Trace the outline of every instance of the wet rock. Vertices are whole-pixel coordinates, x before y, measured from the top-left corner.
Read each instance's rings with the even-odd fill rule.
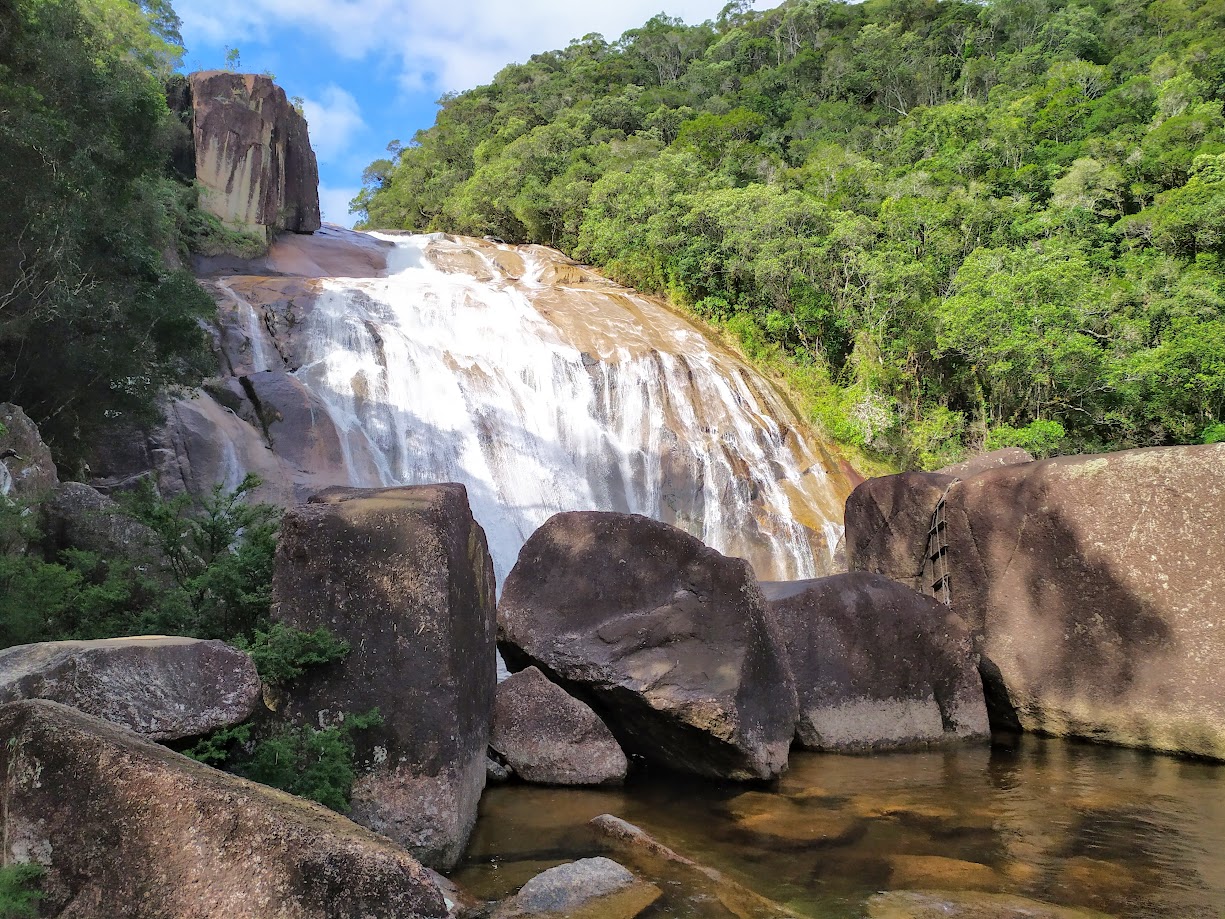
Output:
[[[845,510],[845,540],[849,570],[880,574],[921,592],[931,585],[924,585],[924,560],[934,511],[947,490],[957,479],[953,476],[931,473],[910,472],[870,479],[857,486],[847,500]]]
[[[939,474],[949,475],[964,479],[990,469],[1033,462],[1034,457],[1022,448],[1008,447],[972,456],[966,460],[937,470]]]
[[[21,408],[11,403],[3,402],[0,406],[0,496],[24,500],[37,500],[58,483],[58,474],[49,449],[43,442],[38,428]]]
[[[115,501],[88,485],[73,482],[58,485],[41,507],[42,525],[46,549],[51,556],[65,549],[77,549],[97,554],[109,564],[126,563],[151,579],[164,580],[166,562],[156,534],[147,526],[123,513]]]
[[[618,863],[602,856],[583,859],[551,868],[529,880],[517,894],[499,906],[493,913],[493,919],[517,919],[531,917],[558,919],[632,919],[658,899],[662,892],[655,885],[643,881]]]
[[[738,919],[797,919],[797,914],[781,904],[759,895],[714,869],[696,862],[672,850],[638,827],[612,815],[604,814],[593,819],[589,824],[603,842],[611,847],[622,860],[667,889],[674,888],[683,890],[692,896],[716,901]]]
[[[993,721],[998,726],[1075,736],[1122,745],[1225,759],[1225,698],[1218,662],[1225,654],[1225,554],[1225,444],[1136,450],[1099,456],[1063,457],[983,472],[950,488],[945,507],[952,609],[982,631],[982,670]]]
[[[560,785],[617,784],[624,779],[627,768],[626,757],[607,727],[588,706],[570,696],[533,666],[498,683],[490,745],[519,777],[529,782]]]
[[[425,863],[445,871],[457,862],[474,822],[485,775],[495,682],[493,571],[483,530],[472,517],[463,485],[449,484],[369,490],[336,488],[317,494],[310,504],[291,509],[284,518],[274,573],[273,619],[307,630],[325,626],[353,648],[344,660],[304,675],[290,690],[281,713],[289,721],[322,724],[378,707],[385,723],[357,737],[358,778],[353,789],[352,818],[410,848]]]
[[[805,803],[782,795],[760,792],[749,792],[732,799],[726,807],[739,828],[771,838],[774,843],[803,848],[824,845],[844,844],[864,834],[867,825],[853,814],[833,810],[821,802]]]
[[[842,752],[880,750],[975,738],[987,738],[989,729],[976,657],[967,625],[941,604],[881,575],[855,572],[820,579],[763,585],[769,608],[779,627],[800,698],[796,737],[808,749]]]
[[[491,756],[486,756],[486,780],[490,783],[503,783],[509,781],[513,774],[511,769],[505,764]]]
[[[443,898],[419,864],[392,843],[315,804],[213,769],[138,737],[130,731],[49,701],[32,701],[0,706],[0,772],[5,808],[4,861],[36,861],[44,866],[42,916],[72,915],[75,919],[145,919],[154,915],[180,919],[269,919],[367,919],[371,916],[445,917]]]
[[[57,702],[130,729],[153,740],[166,741],[196,736],[245,721],[254,711],[260,697],[261,684],[252,661],[246,654],[224,643],[186,638],[156,636],[88,641],[64,641],[22,645],[0,651],[0,704],[34,698]]]
[[[768,779],[785,770],[796,714],[795,689],[776,631],[749,566],[743,560],[725,557],[679,529],[636,515],[590,512],[557,513],[530,537],[505,583],[499,610],[499,643],[511,669],[535,664],[600,713],[625,750],[669,768],[707,776],[737,779]]]
[[[1011,895],[969,892],[890,891],[870,898],[867,904],[867,919],[1112,919],[1104,914],[1082,909],[1063,907]]]
[[[196,178],[201,187],[201,206],[230,227],[267,238],[277,229],[310,234],[321,225],[318,192],[318,169],[304,117],[291,106],[283,90],[267,76],[207,70],[189,75]]]
[[[447,912],[448,919],[460,919],[460,917],[479,916],[484,916],[487,912],[483,904],[454,882],[430,868],[424,868],[424,871],[442,895]]]
[[[998,873],[990,867],[979,863],[931,855],[895,855],[890,858],[889,886],[896,889],[911,888],[923,889],[997,891],[1006,885]]]

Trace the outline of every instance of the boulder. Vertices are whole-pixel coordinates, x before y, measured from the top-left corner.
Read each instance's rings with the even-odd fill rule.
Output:
[[[457,862],[474,822],[485,775],[495,684],[495,620],[494,575],[484,532],[474,519],[462,484],[375,489],[328,489],[285,514],[275,563],[272,618],[307,631],[325,626],[353,648],[344,661],[308,672],[292,686],[280,712],[288,721],[321,724],[377,708],[385,723],[356,737],[358,777],[354,787],[351,817],[406,846],[431,867],[447,870]]]
[[[368,919],[373,916],[444,917],[448,914],[441,894],[415,859],[387,840],[318,805],[221,772],[145,740],[123,728],[49,701],[29,701],[0,706],[0,770],[4,807],[3,863],[35,861],[43,866],[41,915],[94,919],[217,919]]]
[[[1219,665],[1225,650],[1225,456],[1225,444],[1135,450],[1100,456],[1062,457],[982,472],[950,488],[945,504],[952,609],[982,632],[982,668],[994,722],[998,725],[1225,760],[1225,689]]]
[[[627,759],[607,727],[587,705],[573,698],[533,666],[508,677],[497,686],[490,746],[519,777],[528,782],[559,785],[616,784],[622,782],[627,772]]]
[[[880,574],[925,593],[932,586],[925,583],[924,564],[934,512],[948,489],[957,480],[954,476],[932,473],[910,472],[870,479],[857,486],[845,503],[845,542],[849,570]]]
[[[43,442],[38,428],[21,408],[11,403],[0,403],[0,498],[9,497],[20,500],[38,500],[58,483],[58,474],[49,449]]]
[[[940,603],[878,574],[854,572],[815,580],[762,584],[769,610],[777,622],[797,688],[800,709],[795,736],[808,749],[838,752],[873,751],[990,736],[977,660],[966,624]]]
[[[41,507],[45,549],[51,556],[65,549],[77,549],[97,554],[109,564],[126,563],[150,579],[160,580],[165,577],[166,560],[156,534],[146,525],[123,513],[116,502],[89,485],[68,481],[56,487]]]
[[[1035,458],[1024,449],[1016,447],[1008,447],[975,455],[961,462],[941,468],[936,473],[962,478],[968,478],[980,472],[995,468],[1032,462]]]
[[[209,70],[189,75],[196,179],[201,188],[201,206],[232,228],[268,239],[277,229],[309,234],[320,228],[317,161],[309,141],[306,119],[292,107],[283,90],[268,76]]]
[[[773,778],[785,769],[796,716],[795,690],[779,638],[748,563],[724,556],[677,528],[637,515],[596,512],[570,512],[554,515],[528,539],[504,585],[499,611],[499,644],[512,670],[535,664],[600,713],[625,750],[672,769],[710,777],[744,780]]]
[[[492,915],[492,919],[526,919],[533,916],[542,919],[632,919],[660,897],[662,891],[654,885],[641,880],[621,865],[605,857],[592,857],[550,868],[528,881],[516,895],[499,905]]]
[[[34,698],[57,702],[127,728],[153,740],[167,741],[196,736],[248,720],[260,699],[261,684],[252,660],[244,653],[220,641],[174,637],[150,636],[87,641],[63,641],[21,645],[0,651],[0,704]]]

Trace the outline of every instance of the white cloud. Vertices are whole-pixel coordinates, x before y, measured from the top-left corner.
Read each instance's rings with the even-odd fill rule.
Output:
[[[715,17],[725,0],[622,0],[616,3],[584,4],[566,0],[453,0],[449,2],[418,0],[179,0],[176,6],[188,33],[217,44],[235,41],[238,36],[266,41],[288,27],[298,27],[324,40],[336,55],[352,60],[387,54],[398,62],[402,84],[408,89],[461,90],[489,81],[504,64],[525,61],[533,53],[564,47],[570,40],[595,31],[612,40],[628,29],[638,27],[665,6],[669,14],[694,24]]]
[[[323,221],[351,228],[355,220],[355,216],[348,213],[349,202],[357,195],[360,189],[355,187],[334,187],[321,184],[319,190],[321,212]]]
[[[303,108],[308,125],[311,143],[320,161],[326,163],[334,161],[349,150],[355,134],[366,127],[361,115],[360,107],[354,96],[332,83],[322,91],[322,100],[304,99]]]

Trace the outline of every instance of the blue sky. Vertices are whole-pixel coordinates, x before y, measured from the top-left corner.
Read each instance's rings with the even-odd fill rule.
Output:
[[[389,140],[408,141],[416,130],[433,124],[436,100],[442,93],[487,83],[505,64],[524,61],[535,52],[564,47],[571,39],[595,31],[612,40],[661,11],[693,23],[715,18],[726,0],[621,0],[615,3],[588,4],[561,0],[340,0],[177,0],[174,7],[182,18],[187,70],[224,68],[227,47],[239,50],[243,72],[272,72],[290,96],[304,98],[312,142],[319,159],[324,220],[350,225],[347,203],[360,187],[362,169],[384,154]]]

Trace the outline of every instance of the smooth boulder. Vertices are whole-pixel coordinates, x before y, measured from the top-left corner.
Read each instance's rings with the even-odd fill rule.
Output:
[[[762,584],[763,590],[784,641],[799,697],[798,740],[805,748],[835,752],[864,752],[989,736],[987,715],[970,634],[966,624],[941,604],[881,575],[855,572],[813,580]]]
[[[127,728],[153,740],[166,741],[196,736],[243,722],[252,714],[260,698],[261,685],[254,663],[246,654],[220,641],[176,637],[150,636],[101,640],[48,642],[18,646],[0,651],[0,704],[28,699],[43,699],[60,703]]]
[[[352,818],[408,847],[428,866],[448,871],[457,862],[473,825],[485,777],[496,677],[494,575],[484,532],[473,517],[463,485],[445,484],[381,489],[328,489],[285,514],[275,565],[272,618],[307,631],[324,626],[353,649],[342,661],[309,672],[291,686],[280,710],[286,721],[319,725],[378,708],[384,725],[361,732],[356,739],[358,775],[353,792]]]
[[[935,511],[950,487],[958,480],[955,476],[933,473],[909,472],[869,479],[857,486],[848,498],[845,507],[845,543],[849,570],[880,574],[921,592],[927,592],[931,587],[925,575],[925,560]]]
[[[528,539],[504,585],[499,611],[499,644],[512,670],[535,664],[598,712],[626,751],[672,769],[710,777],[744,780],[773,778],[785,769],[796,716],[795,689],[782,646],[750,567],[743,559],[727,558],[678,528],[637,515],[597,512],[570,512],[554,515]]]
[[[533,877],[512,897],[498,906],[492,914],[492,919],[527,919],[532,916],[541,919],[633,919],[662,895],[660,889],[653,884],[640,880],[631,872],[616,862],[604,857],[592,857],[557,866]]]
[[[1225,760],[1225,686],[1219,664],[1225,653],[1225,444],[1143,449],[1097,456],[1062,457],[982,472],[951,487],[945,503],[952,609],[981,631],[982,669],[994,720],[998,725]]]
[[[571,696],[547,678],[535,667],[530,667],[503,680],[497,687],[490,746],[519,777],[528,782],[561,785],[618,784],[624,779],[627,769],[626,757],[610,731],[590,707]]]
[[[1035,458],[1027,451],[1018,447],[1007,447],[974,455],[963,461],[935,470],[939,474],[950,475],[959,478],[967,478],[990,469],[1033,462]]]
[[[49,701],[28,701],[0,707],[0,773],[4,806],[4,863],[35,861],[43,866],[41,915],[93,919],[218,919],[367,919],[374,916],[444,918],[448,913],[440,892],[414,858],[387,840],[318,805],[213,769],[144,739],[123,728]]]

